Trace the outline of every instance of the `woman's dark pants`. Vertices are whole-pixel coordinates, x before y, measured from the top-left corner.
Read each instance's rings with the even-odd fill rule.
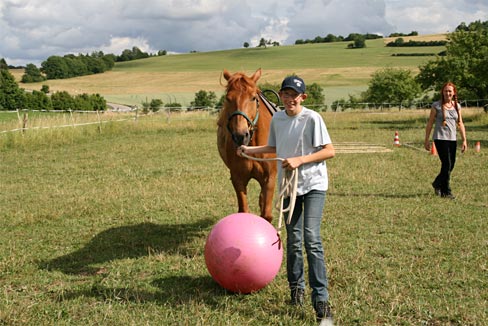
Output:
[[[438,140],[434,140],[438,156],[441,162],[441,169],[439,174],[435,179],[433,183],[434,188],[440,188],[441,192],[441,195],[447,195],[451,194],[450,181],[450,176],[453,169],[455,165],[456,155],[457,141]]]

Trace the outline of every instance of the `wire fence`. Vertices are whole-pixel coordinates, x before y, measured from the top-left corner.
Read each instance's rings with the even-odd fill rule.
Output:
[[[432,105],[432,101],[417,101],[406,103],[399,103],[387,102],[383,103],[363,102],[354,102],[340,101],[330,105],[330,109],[333,111],[343,111],[351,109],[378,110],[405,109],[413,109],[411,110],[420,109],[430,109]],[[472,100],[463,100],[459,101],[462,107],[484,108],[486,113],[488,110],[488,99],[476,99]],[[306,107],[311,107],[324,108],[326,112],[329,108],[329,106],[325,105],[309,105]]]
[[[113,122],[137,121],[141,117],[148,117],[160,115],[165,115],[166,121],[173,120],[178,117],[185,118],[185,113],[204,113],[209,115],[218,114],[222,107],[167,107],[154,111],[149,111],[138,108],[135,106],[125,110],[92,111],[58,110],[30,110],[0,111],[0,114],[17,114],[17,126],[6,130],[0,130],[0,134],[15,132],[24,132],[28,130],[35,130],[57,128],[76,127],[92,125],[99,125],[101,129],[102,124]],[[404,105],[400,103],[341,103],[334,106],[330,106],[326,104],[310,104],[305,106],[311,109],[321,112],[341,112],[353,110],[384,111],[397,110],[406,110],[429,109],[433,103],[420,101]],[[66,122],[55,125],[35,126],[29,120],[29,112],[41,114],[47,113],[52,114],[64,114],[69,116]],[[479,99],[475,100],[466,100],[460,101],[461,107],[483,108],[484,112],[488,113],[488,99]],[[92,115],[92,119],[84,119],[84,121],[79,121],[74,115]],[[16,122],[14,122],[5,125],[12,125]]]
[[[4,130],[0,130],[0,134],[15,132],[25,132],[29,130],[35,130],[59,128],[76,127],[92,125],[100,125],[111,122],[120,122],[133,120],[137,119],[137,112],[132,116],[121,118],[111,112],[107,115],[106,112],[94,111],[71,111],[49,110],[51,111],[34,110],[30,111],[26,110],[19,110],[15,111],[0,111],[0,113],[11,114],[17,114],[17,128]],[[45,113],[56,114],[68,114],[69,118],[64,120],[65,123],[45,125],[29,125],[33,124],[29,119],[29,112],[37,113],[41,114]],[[83,121],[79,121],[75,116],[75,114],[96,115],[96,117],[92,117]],[[4,123],[11,126],[12,125],[13,123]]]
[[[142,118],[145,121],[165,121],[167,122],[179,120],[198,119],[206,119],[206,117],[219,113],[217,109],[213,108],[198,110],[173,110],[169,109],[159,110],[155,112],[151,111],[150,112],[135,108],[130,110],[120,111],[96,111],[48,110],[50,111],[34,110],[0,111],[0,130],[0,134],[19,132],[23,133],[30,130],[36,130],[86,126],[93,125],[98,125],[100,131],[103,124],[116,122],[137,121]],[[58,114],[62,115],[62,119],[43,119],[38,116],[43,114],[51,114],[52,117]],[[1,114],[16,114],[18,119],[2,119]],[[28,113],[37,113],[35,118],[30,117]],[[78,117],[81,115],[85,116],[82,118]]]

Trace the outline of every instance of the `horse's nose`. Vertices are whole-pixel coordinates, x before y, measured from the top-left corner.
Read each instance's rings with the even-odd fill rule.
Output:
[[[233,133],[232,137],[233,137],[234,142],[239,146],[244,145],[248,145],[250,141],[250,133],[248,132],[243,133],[245,134],[237,133]]]

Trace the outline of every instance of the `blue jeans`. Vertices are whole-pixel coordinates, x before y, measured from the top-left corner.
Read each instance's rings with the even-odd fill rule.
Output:
[[[320,232],[321,228],[322,214],[326,195],[325,191],[313,190],[303,196],[297,196],[294,210],[290,224],[286,224],[287,236],[287,274],[289,285],[291,289],[298,288],[305,289],[304,270],[304,264],[302,242],[304,243],[307,256],[309,285],[312,289],[312,303],[319,301],[328,301],[328,282],[321,236]],[[289,198],[284,201],[284,207],[288,206]]]

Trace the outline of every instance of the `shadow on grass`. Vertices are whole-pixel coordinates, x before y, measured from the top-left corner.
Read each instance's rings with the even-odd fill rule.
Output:
[[[473,131],[476,131],[484,132],[488,131],[488,124],[487,126],[481,125],[477,125],[473,126],[466,126],[467,133],[469,131],[475,132]]]
[[[420,128],[424,128],[427,121],[425,118],[415,118],[417,119],[394,120],[373,120],[367,123],[378,126],[379,129],[385,129],[392,130],[390,129],[403,130],[416,129]]]
[[[432,197],[433,195],[433,191],[432,193],[428,192],[420,193],[407,194],[385,193],[342,193],[332,192],[327,196],[348,197],[372,197],[393,198],[409,198],[428,197]]]
[[[289,305],[285,302],[277,302],[258,294],[259,292],[248,294],[239,294],[228,291],[219,286],[210,276],[173,276],[153,280],[151,284],[155,289],[154,291],[132,287],[118,287],[114,288],[103,284],[103,279],[88,287],[76,290],[61,291],[51,294],[54,301],[60,302],[91,298],[109,304],[115,302],[122,305],[139,304],[137,305],[152,304],[170,309],[164,311],[172,311],[171,317],[161,315],[161,320],[166,320],[162,324],[167,324],[168,319],[174,320],[180,314],[186,315],[196,309],[204,307],[213,310],[212,315],[227,314],[229,309],[233,309],[234,313],[238,313],[241,317],[256,321],[256,314],[253,308],[258,305],[269,313],[276,315],[284,315],[297,321],[299,325],[309,324],[310,319],[313,315],[311,308],[307,310]],[[269,324],[263,321],[263,325]]]
[[[96,266],[112,260],[147,256],[149,247],[151,251],[188,256],[188,259],[194,259],[195,252],[187,245],[197,238],[205,237],[209,229],[216,221],[207,219],[192,224],[162,225],[147,223],[111,228],[100,233],[82,248],[74,252],[39,264],[40,268],[60,271],[66,274],[80,276],[79,282],[74,281],[67,287],[60,290],[55,290],[50,293],[51,300],[59,302],[92,298],[100,302],[116,302],[122,304],[138,304],[151,303],[161,306],[181,307],[187,305],[203,305],[216,309],[223,309],[229,296],[239,307],[241,302],[248,302],[249,297],[255,294],[237,294],[223,288],[207,273],[203,275],[191,275],[191,272],[180,271],[180,275],[173,275],[144,280],[138,279],[139,282],[123,286],[110,286],[107,281],[110,271]],[[285,313],[305,320],[307,316],[292,310]],[[253,311],[243,306],[241,314],[249,314],[250,319],[254,318]],[[276,312],[283,314],[282,309]]]
[[[393,129],[398,130],[421,129],[425,129],[427,123],[428,117],[428,112],[425,117],[421,117],[409,119],[397,120],[373,120],[365,122],[374,126],[380,129],[384,129],[391,130]],[[477,118],[469,117],[463,117],[463,121],[465,125],[468,124],[465,129],[472,131],[488,131],[488,126],[483,124],[478,125]],[[475,125],[469,125],[473,123]]]
[[[210,276],[199,276],[195,277],[187,276],[171,276],[171,277],[156,279],[151,284],[158,289],[154,291],[150,291],[133,287],[125,287],[115,288],[101,284],[103,281],[96,282],[88,288],[76,290],[59,292],[55,299],[58,301],[73,300],[81,297],[86,298],[91,297],[101,301],[116,301],[122,303],[142,303],[153,302],[157,304],[166,304],[177,305],[190,303],[203,302],[208,305],[219,305],[219,297],[233,294],[221,288]]]
[[[98,234],[88,243],[82,248],[72,253],[46,261],[40,262],[39,267],[43,269],[52,270],[58,270],[67,274],[90,275],[95,275],[101,271],[95,265],[118,259],[137,258],[142,256],[146,256],[151,252],[178,253],[184,255],[192,255],[186,248],[187,244],[196,238],[204,237],[207,229],[214,224],[214,220],[206,219],[190,224],[182,224],[160,225],[152,223],[143,223],[132,225],[110,228]]]

